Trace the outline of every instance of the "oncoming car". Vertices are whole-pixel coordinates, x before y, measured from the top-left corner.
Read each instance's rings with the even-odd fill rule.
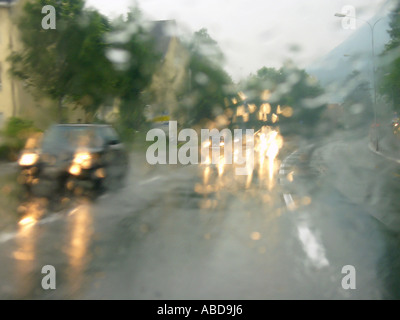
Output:
[[[125,176],[128,168],[128,154],[114,129],[108,125],[86,124],[58,124],[50,127],[43,135],[33,143],[28,139],[27,143],[19,158],[18,163],[20,169],[19,182],[24,185],[29,193],[35,196],[51,197],[52,195],[67,192],[75,192],[85,190],[97,191],[109,186],[116,182],[121,182]]]

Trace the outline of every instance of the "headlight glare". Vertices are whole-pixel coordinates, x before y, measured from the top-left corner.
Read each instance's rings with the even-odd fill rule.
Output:
[[[80,165],[83,169],[87,169],[91,167],[92,165],[92,156],[90,153],[86,152],[80,152],[76,154],[75,155],[73,162],[75,164]]]
[[[23,153],[18,162],[20,166],[29,166],[34,165],[37,161],[39,157],[38,154],[34,153]]]

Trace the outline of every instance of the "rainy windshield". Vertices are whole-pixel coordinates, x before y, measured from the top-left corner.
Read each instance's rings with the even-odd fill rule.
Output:
[[[400,0],[281,0],[191,0],[0,0],[0,265],[0,299],[98,299],[173,300],[366,299],[400,299]],[[193,315],[194,310],[175,309],[161,302],[157,315]],[[233,304],[223,314],[238,315],[245,310]],[[43,136],[42,151],[34,142]],[[65,148],[75,151],[66,156]]]

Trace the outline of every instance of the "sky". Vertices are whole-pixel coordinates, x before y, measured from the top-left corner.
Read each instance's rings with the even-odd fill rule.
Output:
[[[364,24],[361,20],[356,20],[355,29],[343,28],[342,19],[333,16],[337,12],[344,12],[349,5],[354,9],[355,16],[359,19],[370,20],[388,0],[210,0],[86,0],[87,6],[94,7],[104,14],[111,17],[126,13],[129,7],[136,3],[148,19],[155,20],[175,19],[182,33],[191,33],[205,27],[212,38],[216,40],[224,53],[226,58],[225,68],[235,81],[255,72],[263,66],[279,68],[285,60],[291,59],[301,68],[305,68],[333,49]]]

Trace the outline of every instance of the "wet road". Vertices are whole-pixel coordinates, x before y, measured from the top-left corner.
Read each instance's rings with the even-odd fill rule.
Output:
[[[14,228],[0,232],[0,298],[5,299],[391,299],[400,297],[399,269],[399,234],[370,213],[371,206],[348,197],[337,186],[333,163],[319,162],[311,157],[319,152],[321,159],[329,152],[317,146],[302,148],[283,157],[275,163],[275,173],[272,179],[266,171],[256,169],[251,177],[234,175],[229,165],[223,168],[193,165],[185,166],[149,166],[142,155],[134,154],[126,186],[122,189],[104,194],[94,202],[78,198],[63,211],[47,213],[37,221],[27,219]],[[56,273],[56,290],[44,290],[41,285],[42,277],[41,270],[44,265],[54,265]],[[350,264],[356,269],[356,290],[342,289],[342,267]],[[390,180],[396,167],[387,166],[379,173],[383,184],[398,183]],[[375,209],[393,200],[389,197],[381,201],[372,193],[370,197]],[[31,204],[26,213],[41,215],[40,204]],[[379,167],[384,161],[371,153],[371,161]],[[348,175],[348,185],[361,176],[359,171],[353,176]]]

